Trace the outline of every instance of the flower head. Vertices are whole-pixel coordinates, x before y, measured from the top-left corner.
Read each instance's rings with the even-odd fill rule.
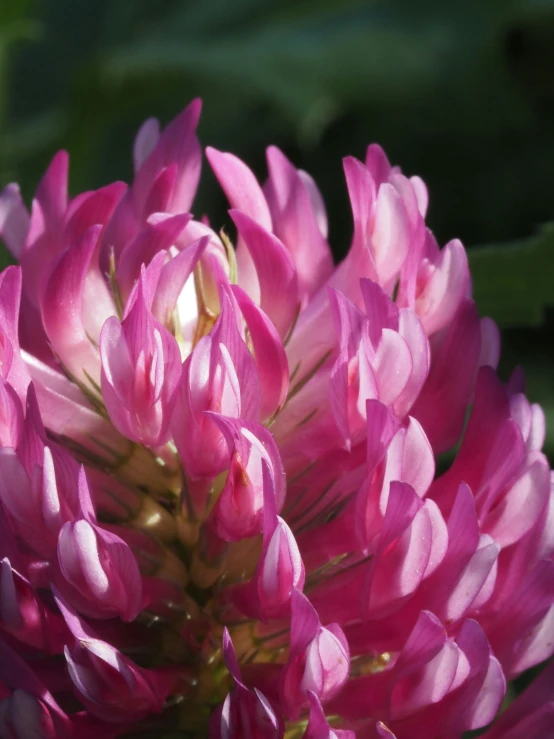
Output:
[[[509,680],[550,657],[554,647],[554,502],[549,465],[543,453],[544,414],[526,399],[521,372],[504,385],[495,372],[500,346],[497,328],[474,305],[465,249],[456,239],[441,249],[425,224],[428,196],[423,182],[391,166],[379,146],[370,145],[364,162],[349,156],[343,164],[353,217],[353,241],[343,263],[333,266],[323,200],[313,180],[273,146],[267,150],[268,178],[263,187],[238,157],[209,148],[206,156],[229,201],[233,240],[190,213],[200,174],[202,154],[196,133],[201,104],[197,100],[163,130],[152,118],[141,127],[134,146],[135,178],[130,186],[119,183],[68,198],[68,156],[58,153],[46,172],[28,213],[14,184],[0,194],[0,235],[19,263],[0,274],[0,734],[7,737],[138,736],[143,729],[164,736],[210,736],[216,739],[445,739],[487,726],[490,739],[543,735],[552,724],[551,667],[494,723]],[[458,448],[448,469],[437,474],[437,454]]]

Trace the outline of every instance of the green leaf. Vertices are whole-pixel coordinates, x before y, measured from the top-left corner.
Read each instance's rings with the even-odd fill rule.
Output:
[[[521,326],[540,325],[543,319],[544,307],[554,303],[554,224],[546,224],[536,236],[511,243],[477,248],[469,251],[469,259],[474,288],[474,297],[481,313],[492,317],[502,326]]]

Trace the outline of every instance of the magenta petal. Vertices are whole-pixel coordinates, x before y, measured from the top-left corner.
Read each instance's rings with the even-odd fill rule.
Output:
[[[136,173],[139,170],[143,163],[153,151],[159,139],[160,133],[160,128],[159,121],[155,118],[148,118],[141,126],[137,134],[134,143],[133,152],[134,168]]]
[[[375,143],[368,145],[365,160],[365,164],[373,179],[378,188],[382,183],[387,181],[391,173],[391,166],[387,157],[382,147]]]
[[[0,385],[0,446],[6,447],[16,448],[21,437],[23,422],[23,408],[20,400],[12,386],[1,380]]]
[[[130,298],[134,301],[120,324],[114,317],[105,322],[100,339],[100,351],[102,362],[101,385],[105,404],[114,426],[129,439],[151,446],[157,446],[166,442],[169,437],[169,429],[174,410],[173,403],[181,376],[181,362],[179,348],[173,336],[155,320],[147,307],[145,299],[146,285],[146,273],[144,269],[137,290]]]
[[[140,129],[135,148],[135,163],[137,170],[132,188],[136,211],[146,219],[150,213],[144,211],[146,202],[156,177],[161,168],[175,163],[178,170],[178,176],[166,211],[172,213],[182,213],[188,211],[195,195],[200,175],[202,157],[201,148],[196,135],[196,130],[201,111],[201,101],[197,99],[191,102],[158,136],[159,129],[151,119]]]
[[[393,689],[391,697],[391,713],[395,721],[422,709],[430,704],[437,703],[444,698],[449,691],[453,683],[458,665],[459,655],[458,647],[452,642],[446,641],[440,651],[422,667],[397,682]]]
[[[152,313],[164,326],[168,323],[171,313],[176,308],[177,300],[184,286],[209,243],[209,237],[205,235],[183,250],[175,257],[165,264],[161,271],[152,306]]]
[[[68,199],[67,186],[68,181],[69,159],[67,152],[63,151],[59,151],[53,158],[37,189],[36,196],[36,200],[40,203],[42,212],[44,213],[48,220],[54,221],[62,218],[66,211]]]
[[[398,416],[402,417],[407,414],[419,395],[428,375],[430,366],[430,348],[421,323],[414,314],[405,310],[400,311],[399,334],[405,341],[409,350],[411,358],[411,371],[410,376],[404,388],[394,402],[395,410]]]
[[[365,613],[375,615],[384,615],[393,608],[394,602],[402,599],[413,593],[422,580],[431,558],[433,529],[429,513],[426,507],[421,507],[415,514],[406,528],[402,531],[407,519],[397,508],[401,504],[394,493],[402,483],[392,483],[386,515],[383,524],[383,540],[379,545],[380,550],[374,561],[367,589],[363,592]],[[418,503],[412,500],[412,507]],[[385,547],[395,541],[393,546]]]
[[[20,267],[10,266],[0,274],[0,375],[9,382],[22,400],[26,398],[28,384],[30,379],[29,374],[21,358],[19,345],[18,330],[20,307],[22,274]]]
[[[310,709],[309,720],[305,732],[301,739],[355,739],[355,732],[348,730],[333,730],[327,721],[322,706],[315,692],[309,691],[308,696],[310,704]]]
[[[0,235],[7,247],[14,257],[18,258],[22,252],[29,228],[29,214],[22,201],[19,188],[17,184],[10,184],[4,188],[0,194]]]
[[[463,427],[465,411],[473,385],[480,351],[480,328],[475,308],[471,303],[467,302],[462,304],[455,318],[445,331],[440,341],[431,346],[431,368],[424,386],[410,413],[420,421],[436,453],[454,446],[460,435]],[[456,394],[450,391],[451,383],[456,384]]]
[[[135,282],[139,277],[142,265],[147,266],[158,252],[167,250],[173,245],[192,218],[189,213],[181,213],[176,215],[162,214],[157,214],[150,219],[143,230],[126,246],[121,255],[117,270],[117,277],[122,296],[125,300],[129,296]]]
[[[547,461],[539,452],[529,455],[525,467],[520,476],[487,518],[484,530],[492,536],[499,545],[506,547],[512,544],[522,537],[533,527],[544,510],[550,493],[550,472]]]
[[[276,526],[265,550],[262,564],[260,568],[258,583],[258,596],[262,613],[267,617],[276,617],[288,611],[288,606],[292,593],[295,589],[302,590],[305,578],[305,570],[297,543],[291,530],[284,520],[278,517]]]
[[[525,636],[525,637],[518,646],[512,662],[511,667],[513,674],[519,674],[533,666],[537,665],[551,657],[554,650],[554,606],[551,606],[543,617]]]
[[[63,236],[64,242],[69,248],[75,241],[80,240],[87,229],[98,224],[107,224],[127,188],[124,182],[116,182],[112,184],[95,191],[84,193],[76,197],[70,204],[65,214],[65,220]]]
[[[223,631],[223,636],[222,640],[223,652],[226,667],[234,680],[236,681],[240,681],[240,670],[236,655],[228,629],[225,627]]]
[[[363,278],[360,283],[366,314],[369,320],[369,334],[373,345],[377,346],[383,329],[388,328],[398,332],[399,329],[399,312],[394,302],[388,297],[379,284],[371,280]]]
[[[164,673],[160,670],[140,668],[110,644],[98,638],[93,630],[86,624],[60,595],[56,593],[56,601],[69,628],[75,638],[74,645],[65,647],[65,656],[70,677],[80,700],[92,714],[111,722],[137,721],[151,713],[160,713],[166,696],[176,676]]]
[[[489,724],[495,717],[506,692],[506,680],[501,666],[496,658],[491,657],[489,663],[488,670],[484,681],[481,686],[478,696],[471,708],[469,714],[467,724],[468,729],[480,728]]]
[[[399,398],[409,382],[413,367],[412,357],[408,346],[404,339],[397,333],[389,329],[383,329],[382,335],[373,360],[373,367],[378,387],[379,399],[386,405],[391,405]]]
[[[433,268],[430,278],[417,296],[415,310],[429,336],[449,324],[463,299],[467,295],[469,287],[469,269],[465,249],[459,240],[453,240],[443,248]]]
[[[98,225],[88,229],[80,242],[66,251],[54,265],[45,283],[41,299],[41,309],[44,327],[55,352],[72,376],[87,385],[90,378],[98,383],[100,374],[99,356],[85,329],[83,312],[84,292],[86,277],[101,230]],[[108,318],[107,305],[100,301],[93,310],[100,310],[104,318]]]
[[[233,285],[232,290],[242,313],[249,331],[260,384],[261,400],[261,418],[266,419],[282,407],[286,399],[289,387],[289,367],[285,351],[281,340],[273,324],[267,316],[263,313],[240,287]]]
[[[147,215],[169,211],[171,206],[170,204],[175,190],[179,174],[178,166],[174,163],[166,167],[162,168],[156,176],[151,188],[147,199],[144,205],[144,211]]]
[[[271,231],[272,227],[272,221],[265,197],[255,177],[251,171],[245,164],[232,154],[220,152],[208,146],[205,153],[233,209],[238,209],[255,221],[264,229]]]
[[[499,547],[489,538],[489,542],[478,548],[469,561],[445,605],[444,616],[448,621],[455,621],[461,618],[466,613],[484,585],[497,559],[499,552]]]
[[[399,677],[425,665],[440,652],[446,639],[446,633],[442,624],[432,613],[422,610],[415,625],[406,642],[395,666],[395,670]]]
[[[544,739],[550,739],[554,722],[554,702],[552,698],[552,688],[554,677],[554,662],[551,662],[517,699],[515,699],[494,725],[483,735],[483,739],[520,739],[520,737],[544,737]]]
[[[227,541],[234,541],[261,533],[263,527],[264,509],[264,498],[268,495],[268,485],[275,500],[276,510],[281,510],[284,501],[285,489],[284,471],[274,439],[264,427],[258,424],[247,424],[235,419],[211,414],[213,421],[220,429],[226,441],[230,457],[230,463],[226,481],[212,512],[210,519],[211,523],[221,538]]]
[[[269,178],[265,186],[266,197],[271,211],[275,234],[283,243],[291,253],[298,276],[300,299],[310,298],[330,276],[333,270],[332,255],[324,234],[321,229],[321,198],[312,180],[308,182],[293,166],[277,147],[269,147],[266,153],[269,172]],[[319,198],[319,204],[314,208],[314,198]]]
[[[79,480],[80,502],[81,507],[80,516],[73,522],[64,524],[58,537],[57,562],[59,567],[58,588],[80,612],[95,618],[108,618],[118,615],[125,621],[133,621],[140,610],[142,601],[141,579],[136,560],[127,544],[118,536],[101,529],[97,524],[84,471],[81,469]]]
[[[424,497],[428,490],[435,476],[435,462],[429,442],[420,424],[414,419],[409,417],[407,427],[403,440],[402,459],[402,478],[411,485],[420,497]]]
[[[371,238],[371,243],[377,271],[381,284],[386,284],[397,275],[407,255],[411,237],[411,228],[404,204],[397,191],[387,183],[383,183],[379,189],[375,206],[374,221]]]
[[[0,686],[4,699],[0,704],[0,732],[7,737],[39,736],[48,739],[56,739],[63,736],[68,737],[72,736],[70,719],[62,710],[34,672],[14,650],[3,641],[0,641]],[[10,698],[4,697],[7,691]]]
[[[370,247],[370,221],[372,208],[377,194],[375,184],[367,168],[358,160],[353,157],[347,157],[343,160],[343,164],[354,222],[354,234],[350,253],[343,264],[351,262],[356,274],[355,280],[351,278],[352,283],[358,283],[360,277],[364,276],[376,280],[378,275],[373,251]],[[349,294],[350,290],[342,289]]]
[[[130,393],[132,387],[127,380],[133,375],[134,367],[121,324],[114,315],[105,322],[100,339],[100,346],[103,368],[103,376],[116,393],[117,401],[123,401],[130,405],[131,400]],[[103,391],[105,394],[106,387]]]
[[[212,168],[233,209],[238,209],[255,221],[264,229],[271,232],[272,228],[272,218],[264,194],[252,171],[239,159],[232,154],[220,152],[211,147],[207,147],[206,154]],[[238,269],[239,284],[244,288],[259,302],[259,288],[253,260],[243,241],[239,239],[236,254]]]
[[[340,690],[348,676],[350,660],[347,642],[342,631],[337,624],[321,627],[316,611],[305,596],[295,589],[292,594],[291,649],[287,664],[282,674],[281,695],[288,715],[292,718],[298,718],[301,707],[308,702],[308,691],[314,692],[321,701],[329,700]]]
[[[246,245],[255,266],[260,290],[260,306],[273,322],[280,336],[284,339],[298,309],[299,301],[296,269],[287,251],[278,239],[243,212],[231,209],[230,214],[240,234]]]

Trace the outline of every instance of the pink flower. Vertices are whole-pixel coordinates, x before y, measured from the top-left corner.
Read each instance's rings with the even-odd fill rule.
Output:
[[[227,739],[453,739],[487,726],[486,739],[546,736],[552,724],[552,665],[498,718],[509,680],[550,658],[554,650],[554,500],[551,471],[543,451],[545,414],[525,398],[522,374],[517,370],[505,386],[495,373],[501,342],[493,320],[480,318],[473,300],[466,252],[457,239],[441,249],[425,224],[428,196],[424,183],[392,166],[379,146],[369,146],[364,161],[346,157],[344,169],[353,218],[353,241],[344,261],[333,266],[323,199],[314,181],[272,146],[267,151],[268,179],[262,186],[238,157],[209,148],[206,156],[229,201],[235,232],[228,238],[191,212],[203,157],[196,134],[201,104],[195,100],[163,131],[153,118],[141,127],[134,146],[135,179],[68,198],[68,156],[63,151],[53,158],[28,212],[15,184],[0,193],[0,234],[19,264],[0,274],[0,736],[5,737],[119,737],[147,731],[161,737],[183,734]],[[437,473],[437,454],[458,448],[449,468]]]

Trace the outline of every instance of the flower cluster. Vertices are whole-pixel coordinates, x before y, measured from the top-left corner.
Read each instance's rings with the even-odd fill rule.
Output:
[[[549,465],[543,453],[544,415],[526,399],[520,371],[504,385],[495,372],[501,343],[494,322],[477,316],[464,247],[455,239],[441,249],[425,224],[428,192],[420,178],[404,176],[374,144],[363,161],[346,157],[344,168],[354,223],[351,248],[341,265],[332,262],[324,204],[314,181],[272,146],[267,151],[268,178],[262,188],[250,169],[233,155],[207,148],[208,161],[231,206],[233,239],[189,213],[200,175],[202,152],[195,133],[201,106],[196,100],[162,131],[153,119],[141,127],[134,146],[135,179],[68,198],[66,152],[57,153],[38,188],[29,214],[14,184],[0,194],[0,235],[19,264],[0,274],[0,737],[30,737],[209,736],[213,739],[450,739],[492,723],[506,694],[507,682],[554,652],[554,510]],[[486,732],[487,739],[545,737],[554,724],[551,666]]]

